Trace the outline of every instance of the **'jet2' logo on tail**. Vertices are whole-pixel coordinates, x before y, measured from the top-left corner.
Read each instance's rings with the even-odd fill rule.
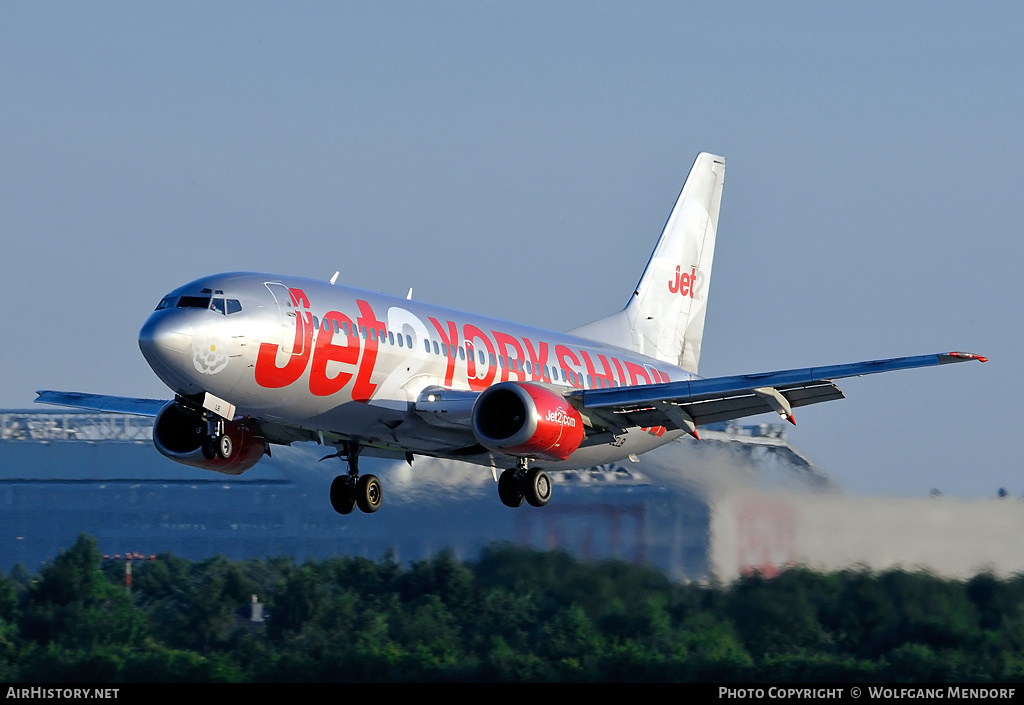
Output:
[[[694,297],[694,290],[696,283],[696,268],[691,268],[691,273],[681,273],[681,267],[677,266],[675,272],[675,276],[674,280],[670,279],[668,283],[668,288],[671,293],[675,294],[677,293],[684,296]]]

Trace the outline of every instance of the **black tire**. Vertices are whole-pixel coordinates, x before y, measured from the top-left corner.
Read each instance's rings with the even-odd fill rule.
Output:
[[[233,451],[233,443],[231,439],[227,434],[222,434],[216,441],[216,451],[218,456],[223,460],[228,460],[231,458]]]
[[[335,478],[331,485],[330,494],[330,499],[332,506],[337,513],[344,515],[351,514],[356,505],[356,498],[353,486],[348,475],[342,475]]]
[[[549,475],[542,468],[533,468],[526,474],[523,490],[526,500],[531,506],[538,507],[543,507],[549,502],[552,494],[552,482]]]
[[[213,460],[218,457],[217,454],[217,447],[216,440],[213,438],[207,437],[202,440],[201,447],[203,457],[207,460]]]
[[[377,476],[370,474],[360,476],[356,488],[356,499],[359,509],[365,513],[373,513],[379,510],[381,506],[383,497],[382,486]]]
[[[506,507],[515,508],[521,506],[524,500],[524,495],[517,480],[515,469],[507,469],[500,475],[498,483],[498,493],[501,501]]]

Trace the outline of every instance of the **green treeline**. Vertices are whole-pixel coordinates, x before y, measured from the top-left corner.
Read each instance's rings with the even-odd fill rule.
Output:
[[[102,560],[94,540],[85,536],[34,576],[20,567],[0,577],[0,680],[7,682],[98,681],[632,681],[1019,681],[1024,679],[1024,576],[1004,581],[982,574],[965,583],[916,572],[851,570],[827,575],[794,568],[771,580],[753,576],[727,586],[677,585],[656,570],[615,562],[587,564],[560,552],[542,552],[503,545],[489,547],[477,561],[462,563],[448,553],[404,566],[387,556],[378,561],[347,557],[296,564],[293,559],[187,561],[168,554],[133,563],[133,590],[125,591],[124,561]],[[254,593],[267,610],[262,624],[248,619]]]

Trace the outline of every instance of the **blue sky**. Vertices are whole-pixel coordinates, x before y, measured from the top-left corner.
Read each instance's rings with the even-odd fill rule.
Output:
[[[851,491],[879,494],[993,496],[999,486],[1024,495],[1016,435],[1021,424],[1021,279],[1024,164],[1023,11],[1015,3],[864,3],[838,8],[812,3],[417,3],[5,3],[0,6],[0,291],[6,303],[0,310],[0,407],[27,407],[41,387],[160,398],[167,393],[137,351],[137,330],[166,291],[205,274],[242,268],[326,278],[340,268],[344,283],[437,303],[563,331],[620,309],[636,282],[696,152],[725,154],[728,164],[701,371],[710,376],[962,349],[985,353],[992,362],[898,373],[842,383],[849,399],[799,411],[791,439]]]

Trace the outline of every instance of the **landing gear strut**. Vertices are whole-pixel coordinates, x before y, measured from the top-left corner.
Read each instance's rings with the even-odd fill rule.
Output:
[[[552,490],[552,482],[549,475],[541,468],[528,469],[526,458],[520,458],[517,468],[511,468],[503,471],[498,480],[498,495],[504,505],[513,508],[521,506],[524,500],[532,506],[537,507],[544,507],[551,498]]]
[[[203,456],[208,460],[219,458],[223,460],[229,460],[233,452],[233,441],[225,432],[224,418],[206,412],[207,433],[202,445]]]
[[[348,475],[338,475],[331,484],[330,497],[332,506],[337,513],[345,515],[350,514],[356,506],[364,513],[373,513],[379,510],[382,503],[383,493],[381,483],[375,475],[369,474],[360,476],[358,470],[358,458],[361,446],[353,442],[344,442],[337,456],[347,461],[349,466]]]

